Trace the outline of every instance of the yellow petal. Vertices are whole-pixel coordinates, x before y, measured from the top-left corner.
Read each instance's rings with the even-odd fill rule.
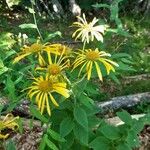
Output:
[[[69,90],[61,87],[54,87],[54,91],[60,94],[66,98],[67,98],[71,95],[69,95]]]
[[[43,114],[44,110],[46,97],[46,93],[44,93],[42,102],[41,109],[41,114]]]
[[[58,107],[59,106],[55,99],[54,98],[51,94],[50,92],[49,94],[50,98],[53,104]]]
[[[47,111],[49,115],[51,115],[50,106],[49,107],[48,95],[46,93],[46,101]]]
[[[96,61],[95,64],[98,75],[99,78],[102,82],[103,78],[102,80],[102,74],[100,69]]]
[[[24,53],[26,54],[21,54],[21,55],[16,57],[13,62],[14,63],[16,63],[25,57],[31,54],[32,53]]]

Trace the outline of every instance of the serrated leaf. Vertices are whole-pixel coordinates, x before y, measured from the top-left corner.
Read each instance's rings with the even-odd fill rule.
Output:
[[[93,149],[94,150],[101,150],[99,149],[104,150],[109,150],[110,148],[109,142],[105,137],[99,136],[100,137],[96,137],[89,145],[89,147]]]
[[[64,137],[67,135],[73,130],[74,124],[73,120],[69,117],[65,118],[60,124],[60,134],[63,138]]]
[[[48,123],[48,119],[45,117],[44,116],[43,114],[42,116],[39,110],[36,109],[38,108],[35,108],[35,107],[31,105],[30,107],[30,111],[32,115],[40,120],[44,123]]]
[[[75,107],[74,110],[73,114],[74,112],[74,117],[77,122],[84,128],[87,130],[88,130],[88,120],[87,115],[85,111],[85,110],[80,107]]]
[[[54,131],[49,128],[48,127],[47,132],[54,140],[61,142],[65,142],[66,140],[62,137],[61,137],[59,133],[58,135],[58,133]]]
[[[22,29],[30,28],[31,29],[36,29],[38,27],[34,24],[28,23],[30,24],[22,24],[18,26]]]

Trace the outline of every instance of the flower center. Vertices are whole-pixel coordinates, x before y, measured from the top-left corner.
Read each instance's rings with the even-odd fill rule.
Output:
[[[53,82],[47,81],[41,81],[39,84],[39,90],[43,92],[49,92],[53,90],[52,83]]]
[[[92,28],[91,24],[86,24],[88,25],[85,25],[84,29],[85,29],[89,32],[93,31],[92,30]]]
[[[61,69],[59,65],[55,64],[52,64],[48,66],[48,70],[49,74],[53,75],[57,75],[61,73]]]
[[[35,43],[31,45],[30,50],[30,51],[34,52],[39,51],[42,49],[42,45],[37,43]]]
[[[99,53],[95,51],[89,51],[87,52],[86,53],[86,59],[89,60],[94,61],[98,59],[99,57]]]

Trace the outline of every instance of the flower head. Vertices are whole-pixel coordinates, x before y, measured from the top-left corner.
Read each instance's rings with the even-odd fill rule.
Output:
[[[82,38],[82,42],[86,42],[89,43],[89,42],[94,40],[95,37],[98,41],[104,42],[103,41],[103,36],[104,32],[106,29],[106,25],[96,25],[96,24],[98,21],[99,20],[95,18],[91,21],[93,22],[88,23],[85,17],[85,14],[83,14],[83,18],[82,18],[79,16],[76,17],[78,18],[80,22],[74,22],[73,25],[74,26],[78,28],[73,34],[72,37],[77,37],[74,39],[77,39],[81,37]]]
[[[37,67],[36,70],[46,70],[49,75],[56,76],[62,75],[63,71],[64,70],[69,67],[69,62],[70,62],[68,58],[68,57],[63,55],[63,51],[59,57],[56,53],[54,59],[52,59],[51,54],[52,53],[47,52],[48,60],[48,62],[46,62],[46,61],[39,53],[39,61],[40,67]]]
[[[45,47],[44,45],[37,43],[35,43],[30,46],[24,46],[21,50],[23,51],[17,54],[19,55],[14,59],[13,63],[16,63],[25,57],[34,53],[38,53],[42,51]]]
[[[9,136],[8,132],[7,134],[3,134],[2,131],[5,129],[10,129],[14,130],[19,127],[19,126],[16,121],[16,120],[20,118],[18,117],[13,117],[13,115],[11,114],[7,114],[3,120],[0,120],[0,139],[5,139]]]
[[[31,87],[28,88],[30,89],[28,93],[28,94],[31,100],[35,95],[35,100],[38,105],[39,111],[40,109],[41,114],[43,114],[45,106],[46,106],[48,114],[51,115],[51,113],[49,99],[49,97],[51,101],[56,107],[59,106],[59,105],[53,96],[52,93],[57,93],[65,97],[66,98],[67,98],[71,95],[69,95],[69,91],[70,90],[66,89],[66,85],[67,86],[65,82],[59,82],[57,78],[52,76],[50,76],[47,74],[46,73],[46,77],[41,76],[37,78],[34,78],[34,81]]]
[[[73,50],[69,47],[65,45],[61,44],[49,44],[51,45],[47,45],[46,50],[47,51],[55,54],[60,55],[63,53],[63,55],[70,55],[72,51]]]
[[[77,54],[76,52],[77,56],[77,57],[75,61],[74,62],[73,66],[73,70],[78,67],[80,66],[81,67],[78,75],[80,76],[80,75],[84,68],[86,69],[87,75],[87,77],[88,81],[91,77],[92,69],[95,68],[97,72],[99,79],[102,80],[102,75],[101,70],[99,64],[100,63],[102,63],[105,67],[108,75],[112,69],[112,71],[116,71],[115,70],[113,66],[114,64],[114,66],[118,66],[118,64],[113,61],[110,60],[104,57],[108,57],[112,56],[110,54],[103,51],[99,51],[98,49],[93,50],[91,49],[86,49],[85,51],[81,51],[81,49]]]

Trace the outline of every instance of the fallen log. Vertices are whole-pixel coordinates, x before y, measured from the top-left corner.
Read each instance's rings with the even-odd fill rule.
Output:
[[[150,80],[150,74],[140,74],[142,75],[129,76],[125,77],[124,76],[122,80],[123,84],[130,84],[132,82],[136,82],[142,80]]]
[[[116,110],[122,108],[129,108],[134,106],[138,104],[143,102],[146,103],[150,103],[150,92],[144,92],[146,93],[142,93],[130,95],[125,96],[115,97],[107,101],[103,102],[98,102],[96,103],[98,107],[98,108],[102,109],[102,112],[100,113],[105,113],[111,110]]]

